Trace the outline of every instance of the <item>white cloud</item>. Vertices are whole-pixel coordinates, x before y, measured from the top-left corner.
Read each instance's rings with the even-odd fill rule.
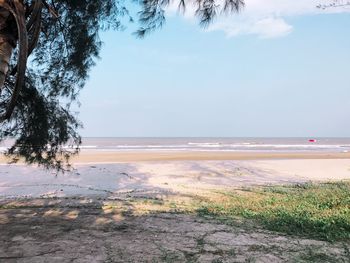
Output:
[[[271,38],[283,36],[288,34],[291,32],[293,27],[285,22],[283,19],[279,18],[274,18],[270,17],[257,21],[251,28],[251,32],[252,34],[256,34],[262,37],[263,38]]]
[[[256,35],[262,38],[272,38],[281,37],[287,35],[293,31],[293,26],[287,23],[286,20],[289,17],[307,15],[350,12],[350,8],[338,7],[340,8],[331,8],[324,10],[317,8],[316,5],[330,3],[334,0],[245,0],[246,4],[245,8],[238,14],[227,17],[219,17],[206,31],[223,31],[227,37],[231,37],[239,35]],[[194,8],[188,5],[185,17],[192,20],[194,17]],[[176,9],[173,5],[170,10],[174,11]],[[340,2],[348,0],[338,0]]]
[[[238,35],[247,34],[251,34],[256,35],[261,38],[274,38],[284,36],[290,33],[293,29],[293,27],[285,22],[282,18],[268,17],[263,19],[255,21],[244,20],[239,22],[237,21],[230,21],[218,22],[209,27],[208,31],[224,31],[227,37],[233,37]]]

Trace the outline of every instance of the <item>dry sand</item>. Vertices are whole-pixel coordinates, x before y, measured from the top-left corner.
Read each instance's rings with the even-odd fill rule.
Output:
[[[160,195],[170,193],[194,193],[209,189],[233,188],[256,185],[275,184],[283,184],[310,181],[345,180],[350,179],[350,159],[264,159],[260,160],[181,161],[143,161],[123,163],[82,163],[74,165],[75,170],[62,174],[44,170],[34,166],[30,167],[23,165],[8,165],[4,164],[0,166],[0,198],[35,197],[106,196],[122,196],[126,193],[150,193]]]

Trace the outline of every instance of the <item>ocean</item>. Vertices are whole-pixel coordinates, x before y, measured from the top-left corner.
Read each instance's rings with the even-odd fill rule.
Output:
[[[198,151],[246,152],[350,152],[350,138],[237,138],[217,137],[219,138],[189,137],[173,138],[159,137],[150,138],[140,137],[135,138],[127,137],[123,138],[119,137],[83,137],[81,147],[82,151],[86,150],[107,151]],[[0,142],[0,152],[5,150],[10,146],[13,141]]]
[[[346,152],[350,151],[350,138],[225,138],[201,138],[195,137],[167,138],[163,137],[153,138],[93,138],[83,138],[83,142],[81,148],[83,150],[114,151],[214,151],[237,152]]]

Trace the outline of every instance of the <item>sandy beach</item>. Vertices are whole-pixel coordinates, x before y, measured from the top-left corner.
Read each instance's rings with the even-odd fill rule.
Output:
[[[350,152],[242,152],[205,151],[123,151],[110,151],[88,150],[82,150],[79,154],[71,159],[71,164],[98,163],[139,162],[146,161],[197,161],[220,160],[275,160],[298,159],[350,159]],[[2,155],[0,157],[0,164],[6,164],[10,160]]]
[[[254,185],[283,184],[311,181],[345,180],[350,179],[350,153],[252,153],[200,152],[103,152],[86,150],[72,160],[73,170],[64,174],[58,174],[54,171],[48,171],[34,166],[16,165],[8,165],[4,161],[0,167],[0,198],[25,196],[30,197],[56,196],[60,197],[80,195],[105,196],[114,196],[129,192],[136,193],[162,194],[172,192],[181,193],[196,192],[208,189],[241,187]]]
[[[306,258],[330,258],[346,263],[350,244],[341,242],[332,243],[303,237],[290,236],[264,229],[259,226],[239,220],[228,225],[214,219],[198,217],[195,213],[188,213],[179,212],[182,206],[186,207],[194,201],[214,196],[217,191],[239,191],[253,187],[271,185],[284,185],[314,181],[329,181],[350,180],[350,157],[348,153],[275,153],[153,152],[110,152],[84,151],[73,160],[73,170],[63,174],[24,164],[10,165],[3,161],[0,167],[0,261],[11,262],[175,262],[287,262],[294,260],[301,263]]]
[[[223,152],[219,151],[217,152],[213,151],[209,152],[208,151],[196,152],[168,152],[164,151],[160,152],[155,151],[151,152],[137,151],[124,152],[82,151],[79,156],[72,159],[72,163],[84,163],[88,162],[92,163],[111,162],[126,162],[149,161],[173,161],[204,160],[247,160],[270,159],[350,159],[350,152],[338,152],[340,153],[332,152],[278,152],[274,153],[268,152]]]

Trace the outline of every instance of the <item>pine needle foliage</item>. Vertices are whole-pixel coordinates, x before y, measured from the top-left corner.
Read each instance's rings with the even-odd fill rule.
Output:
[[[65,169],[70,156],[78,153],[81,139],[77,131],[82,126],[72,109],[72,105],[77,102],[79,92],[84,86],[91,69],[95,64],[101,50],[102,42],[99,36],[101,31],[108,30],[120,30],[126,26],[124,21],[130,22],[138,21],[138,30],[134,33],[141,38],[164,25],[166,16],[166,8],[170,5],[178,5],[180,11],[184,11],[189,6],[194,7],[200,25],[207,26],[218,14],[237,12],[244,6],[243,0],[226,0],[222,1],[210,0],[180,0],[176,2],[168,0],[148,0],[132,1],[132,5],[136,4],[141,8],[135,17],[131,16],[127,7],[131,2],[119,0],[52,0],[46,1],[40,0],[45,5],[40,14],[40,34],[37,43],[28,60],[25,81],[16,102],[16,106],[10,118],[1,123],[0,134],[0,140],[11,138],[15,140],[13,145],[6,154],[14,161],[21,159],[30,164],[38,164],[48,168]],[[0,113],[5,111],[13,92],[16,80],[15,75],[10,73],[16,70],[18,50],[15,50],[11,65],[0,100]],[[23,0],[28,10],[37,0]],[[27,35],[32,36],[30,30]],[[15,29],[12,34],[17,34]]]

